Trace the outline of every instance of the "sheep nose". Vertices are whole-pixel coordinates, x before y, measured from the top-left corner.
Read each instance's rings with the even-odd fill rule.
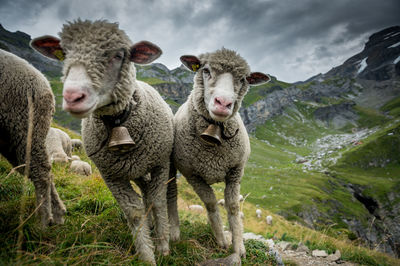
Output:
[[[230,109],[232,105],[232,101],[228,99],[225,99],[221,97],[216,97],[214,100],[214,102],[217,107],[221,107],[225,108]]]
[[[65,101],[70,104],[72,103],[76,103],[82,100],[86,97],[86,94],[84,92],[76,91],[68,91],[68,90],[64,92],[63,95]]]

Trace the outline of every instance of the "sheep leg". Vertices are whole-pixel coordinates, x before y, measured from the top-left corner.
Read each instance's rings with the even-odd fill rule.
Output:
[[[31,165],[30,174],[29,176],[33,183],[35,187],[36,202],[37,206],[39,206],[38,210],[41,221],[42,226],[46,227],[54,223],[53,215],[51,209],[51,189],[50,172],[50,168],[44,167],[36,167]]]
[[[170,237],[171,241],[179,241],[180,239],[179,219],[177,201],[177,186],[176,173],[177,173],[176,169],[172,164],[170,167],[170,172],[169,176],[170,180],[168,184],[167,193],[168,215],[170,227]]]
[[[52,211],[55,225],[56,224],[63,224],[64,222],[64,216],[66,212],[66,208],[62,201],[61,200],[58,194],[53,181],[51,180],[53,179],[52,177],[50,181],[51,189],[51,201]]]
[[[160,253],[164,255],[169,255],[169,229],[167,207],[167,184],[169,172],[169,162],[166,166],[162,167],[158,167],[154,168],[151,172],[151,180],[147,182],[148,186],[148,194],[149,202],[153,207],[153,215],[155,219],[155,229],[157,241],[156,244],[156,250]]]
[[[146,217],[148,225],[148,228],[151,229],[153,228],[153,217],[152,213],[148,211],[150,207],[151,209],[152,207],[150,202],[149,204],[148,193],[148,187],[146,183],[147,178],[141,177],[133,180],[138,187],[139,187],[141,191],[142,197],[146,212],[148,213]]]
[[[239,206],[240,184],[241,177],[243,174],[243,169],[235,168],[230,170],[225,180],[226,184],[224,195],[225,199],[225,207],[227,211],[230,228],[232,235],[232,243],[234,252],[243,257],[247,256],[243,241],[243,226],[242,221],[239,214]]]
[[[206,207],[209,221],[218,245],[223,248],[228,248],[228,244],[223,231],[223,225],[220,216],[216,198],[213,190],[210,185],[208,185],[201,177],[193,176],[189,178],[186,178],[200,198],[204,203]]]
[[[117,201],[123,212],[134,237],[135,248],[140,260],[148,262],[156,266],[153,250],[152,240],[150,239],[148,225],[144,216],[145,210],[139,194],[136,193],[132,187],[128,179],[122,178],[105,177],[104,179],[108,187]]]

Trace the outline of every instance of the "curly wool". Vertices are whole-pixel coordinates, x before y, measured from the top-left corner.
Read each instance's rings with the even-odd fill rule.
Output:
[[[229,72],[231,73],[235,81],[243,80],[243,84],[239,91],[234,91],[238,96],[236,100],[232,114],[232,116],[240,109],[241,103],[244,96],[247,93],[249,86],[245,78],[250,74],[250,68],[246,61],[237,53],[235,51],[223,48],[214,52],[202,54],[199,57],[202,67],[207,64],[218,75]],[[191,97],[197,111],[207,118],[211,120],[209,113],[205,105],[204,98],[204,86],[202,72],[201,68],[196,74],[194,78],[194,89]]]
[[[104,20],[100,20],[92,22],[87,20],[83,21],[79,20],[63,25],[63,30],[59,33],[61,40],[60,44],[64,51],[68,55],[64,63],[63,74],[63,81],[66,76],[72,64],[80,63],[86,68],[87,72],[93,83],[94,90],[98,90],[102,84],[103,78],[104,77],[108,59],[107,52],[111,50],[123,49],[125,56],[121,67],[119,80],[115,86],[112,95],[114,104],[102,107],[94,111],[98,115],[112,115],[120,112],[125,109],[133,92],[138,86],[136,82],[136,69],[130,61],[130,50],[132,43],[126,33],[119,28],[117,23],[110,23]]]

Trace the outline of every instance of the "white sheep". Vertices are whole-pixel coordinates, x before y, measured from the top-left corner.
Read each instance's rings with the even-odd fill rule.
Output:
[[[203,212],[204,210],[204,208],[200,205],[191,205],[187,208],[189,208],[189,210],[197,212]]]
[[[46,149],[49,156],[51,162],[62,163],[67,163],[72,154],[72,149],[71,140],[68,134],[60,129],[51,127],[46,137]]]
[[[90,164],[86,162],[79,160],[75,160],[71,162],[70,169],[73,172],[82,175],[90,176],[92,174],[92,170]]]
[[[179,109],[175,115],[175,142],[173,156],[175,167],[183,174],[204,203],[206,207],[210,224],[219,246],[227,248],[229,244],[224,237],[222,223],[217,205],[217,200],[211,185],[218,182],[226,182],[224,200],[233,239],[233,249],[235,253],[245,257],[245,249],[242,236],[243,227],[239,212],[240,181],[250,153],[250,144],[246,129],[238,113],[242,100],[248,89],[249,85],[257,85],[268,81],[270,77],[261,73],[251,73],[248,65],[245,60],[233,51],[224,48],[215,52],[200,55],[198,59],[196,56],[182,56],[181,61],[189,69],[196,72],[194,79],[194,87],[188,99]],[[169,212],[170,217],[178,217],[177,212]],[[209,136],[218,131],[222,132],[213,138]],[[171,224],[171,228],[177,227],[179,224]],[[172,205],[177,203],[170,202],[167,204]]]
[[[225,200],[224,199],[220,199],[218,202],[218,205],[223,206],[225,205]]]
[[[79,139],[71,139],[72,148],[73,150],[77,150],[81,148],[83,145],[82,141]]]
[[[52,224],[62,224],[64,221],[63,217],[66,211],[64,204],[60,199],[53,182],[53,178],[50,172],[51,167],[46,150],[45,139],[49,130],[55,103],[53,94],[49,84],[45,77],[36,69],[26,61],[12,54],[0,49],[0,153],[15,167],[25,164],[27,160],[26,151],[28,132],[28,126],[31,122],[32,127],[29,172],[29,177],[32,181],[35,187],[36,201],[41,220],[42,225],[45,226]],[[25,169],[22,167],[17,170],[23,174]],[[30,108],[33,112],[30,120],[29,115]]]
[[[272,225],[273,220],[272,216],[268,215],[267,217],[266,215],[266,222],[268,225]]]
[[[31,42],[31,46],[46,56],[58,60],[64,60],[63,73],[63,109],[80,118],[84,118],[82,124],[82,135],[84,147],[88,155],[98,168],[105,182],[125,214],[135,240],[135,247],[140,259],[155,265],[153,246],[150,236],[145,214],[148,208],[152,208],[155,224],[156,250],[165,255],[169,253],[169,231],[166,194],[173,140],[173,115],[171,110],[156,90],[147,84],[136,80],[136,69],[133,63],[144,64],[152,62],[162,54],[161,49],[150,42],[142,41],[133,45],[126,33],[118,28],[118,24],[105,21],[84,21],[78,20],[64,25],[60,34],[61,40],[55,37],[45,36],[35,39]],[[127,129],[130,145],[114,150],[110,143],[110,136],[113,128]],[[131,186],[132,179],[142,191],[143,199]],[[146,174],[151,174],[151,178],[145,179]]]
[[[256,209],[256,216],[257,218],[261,218],[262,212],[260,209]]]
[[[70,161],[79,160],[80,160],[80,157],[76,155],[72,155],[70,159]]]

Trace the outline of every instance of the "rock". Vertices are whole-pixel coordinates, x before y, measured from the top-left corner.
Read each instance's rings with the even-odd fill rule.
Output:
[[[333,262],[338,261],[341,257],[341,252],[338,250],[336,250],[334,254],[330,254],[326,259],[331,262]]]
[[[284,241],[280,242],[276,245],[276,246],[283,251],[284,251],[290,248],[291,246],[292,245],[288,242]]]
[[[304,252],[309,253],[310,251],[308,247],[301,242],[298,244],[298,246],[296,250],[298,252]]]
[[[239,255],[235,253],[225,258],[213,259],[208,260],[199,264],[199,266],[240,266],[241,264],[241,260]]]
[[[315,257],[326,257],[329,255],[325,252],[327,251],[321,250],[313,250],[312,252],[312,256]]]

